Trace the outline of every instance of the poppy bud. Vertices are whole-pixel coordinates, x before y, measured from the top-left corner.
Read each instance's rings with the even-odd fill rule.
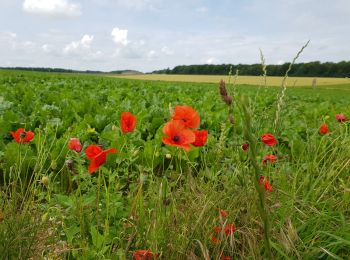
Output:
[[[41,183],[45,186],[47,187],[49,184],[49,178],[47,176],[43,176],[41,180]]]
[[[172,156],[170,156],[172,155],[168,153],[165,155],[167,159],[171,159]]]
[[[241,146],[241,148],[243,151],[247,151],[249,148],[249,143],[243,143]]]
[[[72,159],[67,159],[69,160],[66,160],[65,164],[68,170],[71,172],[74,170],[74,163]]]

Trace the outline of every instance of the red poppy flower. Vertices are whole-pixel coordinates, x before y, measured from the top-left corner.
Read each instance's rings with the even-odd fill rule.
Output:
[[[272,186],[267,180],[264,176],[260,176],[260,184],[264,186],[265,191],[270,192],[272,192]]]
[[[236,231],[236,226],[233,224],[226,224],[226,226],[224,228],[224,232],[226,235],[227,236],[228,236]]]
[[[323,123],[323,125],[322,123],[319,129],[319,133],[322,135],[326,135],[325,134],[329,133],[329,129],[327,124]]]
[[[25,129],[24,128],[20,128],[15,131],[17,132],[12,132],[11,130],[11,134],[14,139],[16,142],[21,144],[23,143],[27,143],[31,141],[34,137],[34,133],[30,131],[25,131]]]
[[[117,153],[117,151],[115,148],[111,148],[106,150],[102,150],[99,146],[95,145],[90,145],[85,149],[85,153],[89,160],[91,160],[91,162],[89,166],[88,165],[88,170],[90,174],[94,173],[96,170],[106,162],[106,158],[108,153]]]
[[[278,158],[274,155],[269,154],[271,155],[266,155],[263,160],[262,162],[264,166],[265,165],[266,165],[269,160],[271,162],[269,163],[274,163],[277,159]]]
[[[221,231],[221,227],[220,226],[216,226],[214,230],[215,230],[215,233],[219,234]]]
[[[336,120],[339,122],[345,122],[346,120],[346,116],[343,114],[337,114],[336,116]]]
[[[212,243],[212,244],[217,245],[220,243],[220,239],[219,241],[215,235],[213,235],[211,239]]]
[[[195,140],[192,144],[193,146],[200,147],[204,146],[207,140],[208,135],[208,131],[206,130],[194,130],[193,132],[195,135]]]
[[[272,134],[266,133],[267,134],[263,134],[261,137],[261,141],[265,143],[265,144],[269,146],[273,146],[277,144],[278,143],[276,139]]]
[[[137,260],[145,260],[155,258],[159,257],[158,256],[157,254],[153,254],[152,251],[148,250],[138,250],[133,253],[133,255],[134,259]]]
[[[216,209],[219,211],[219,215],[224,218],[227,218],[229,214],[228,212],[220,208]]]
[[[190,130],[185,128],[184,124],[181,121],[177,120],[167,122],[163,128],[163,132],[166,136],[162,138],[163,143],[168,145],[175,146],[182,148],[187,151],[191,150],[190,149],[190,144],[194,142],[195,140],[195,134]]]
[[[200,123],[200,119],[199,115],[196,110],[189,106],[176,106],[175,109],[173,116],[172,114],[172,119],[175,120],[180,120],[184,123],[185,127],[190,128],[198,128]]]
[[[222,254],[220,258],[220,260],[232,260],[232,257],[230,256],[226,256]]]
[[[129,132],[133,132],[135,128],[137,121],[136,117],[131,113],[129,112],[123,112],[121,115],[121,129],[124,135],[125,134]]]
[[[74,151],[79,152],[82,150],[82,145],[79,140],[78,138],[70,138],[68,145],[68,147],[69,149]]]
[[[243,143],[241,146],[241,148],[243,151],[247,151],[249,148],[249,143]]]

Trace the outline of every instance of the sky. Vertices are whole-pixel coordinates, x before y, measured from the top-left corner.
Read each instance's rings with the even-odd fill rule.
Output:
[[[260,63],[260,48],[263,53],[267,64],[280,64],[291,61],[301,47],[310,39],[310,43],[301,56],[298,62],[319,61],[334,61],[350,60],[350,0],[176,0],[0,0],[0,67],[24,66],[29,67],[56,67],[69,69],[106,71],[132,69],[144,72],[173,67],[177,65],[202,64],[242,63],[247,64]]]

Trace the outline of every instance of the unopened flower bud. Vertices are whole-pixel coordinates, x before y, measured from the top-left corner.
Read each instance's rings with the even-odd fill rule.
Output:
[[[69,160],[66,160],[65,164],[68,170],[72,172],[74,169],[74,163],[72,159],[67,159]]]
[[[45,186],[47,187],[49,184],[49,177],[47,176],[43,176],[41,180],[41,183]]]
[[[171,154],[168,153],[164,156],[168,159],[171,159],[172,155],[171,157]]]

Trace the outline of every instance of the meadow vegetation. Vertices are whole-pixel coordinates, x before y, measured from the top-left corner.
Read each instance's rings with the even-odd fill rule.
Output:
[[[238,78],[235,85],[228,83],[228,76],[209,77],[214,83],[172,82],[116,78],[87,75],[72,75],[10,71],[0,71],[0,252],[3,259],[157,259],[344,259],[350,255],[350,123],[349,82],[335,79],[313,89],[309,83],[295,83],[290,78],[281,101],[281,88],[267,80],[267,84],[245,85],[244,77]],[[185,127],[171,125],[180,106],[190,106],[199,116],[200,122]],[[208,131],[208,136],[197,146],[173,145],[177,138],[165,139],[178,130],[193,144],[193,133],[186,127]],[[219,79],[227,80],[224,93],[223,82],[219,91]],[[100,150],[115,149],[102,156]],[[292,85],[308,86],[297,88]],[[21,128],[25,130],[14,133]]]

